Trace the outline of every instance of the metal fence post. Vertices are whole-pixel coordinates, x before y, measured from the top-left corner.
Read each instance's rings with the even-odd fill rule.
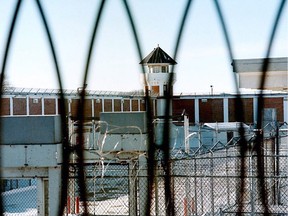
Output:
[[[211,205],[212,209],[211,210],[214,215],[214,176],[213,178],[214,174],[214,169],[213,156],[214,156],[212,152],[210,155],[210,172],[212,177],[210,182],[211,190],[211,201],[212,207]]]
[[[250,197],[251,201],[250,199],[251,205],[251,215],[254,215],[255,211],[254,196],[255,196],[254,193],[255,188],[254,183],[255,185],[254,175],[253,168],[254,170],[253,163],[254,165],[253,160],[253,153],[251,152],[250,154],[252,155],[249,157],[250,163],[250,173],[251,179],[250,177],[251,181],[251,190],[250,194],[251,193]]]
[[[147,200],[148,194],[148,181],[147,164],[147,160],[145,156],[146,155],[140,155],[139,158],[139,180],[138,184],[139,190],[139,216],[144,216],[146,211],[148,199]]]
[[[194,174],[193,172],[194,178],[194,189],[195,205],[195,209],[194,213],[197,214],[198,207],[198,203],[196,202],[198,202],[197,195],[197,176],[196,178],[197,174],[197,161],[195,156],[194,159]]]
[[[57,215],[58,207],[60,202],[61,184],[61,166],[56,166],[58,167],[50,168],[49,169],[49,178],[48,182],[49,186],[48,190],[49,198],[49,215]]]
[[[131,160],[129,164],[129,215],[133,216],[136,215],[137,215],[137,183],[136,185],[137,177],[136,167],[137,165],[137,161],[133,160]]]
[[[44,216],[45,214],[45,188],[44,179],[42,178],[37,178],[37,211],[38,215],[42,215]]]

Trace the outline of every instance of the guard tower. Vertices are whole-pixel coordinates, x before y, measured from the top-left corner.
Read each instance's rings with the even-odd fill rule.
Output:
[[[171,70],[173,65],[178,63],[173,59],[164,51],[159,46],[156,48],[139,63],[145,66],[148,66],[148,70],[145,74],[146,84],[145,88],[149,90],[152,96],[158,96],[157,103],[157,117],[160,118],[165,115],[165,97],[167,93],[169,83],[169,79],[173,72]],[[170,86],[171,91],[176,80],[174,73],[172,82],[172,86]],[[172,113],[172,109],[171,110]]]

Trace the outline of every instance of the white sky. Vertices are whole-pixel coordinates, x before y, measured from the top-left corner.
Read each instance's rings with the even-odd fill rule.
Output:
[[[209,92],[212,84],[215,92],[234,92],[235,88],[232,73],[232,69],[224,39],[212,0],[194,0],[189,14],[188,21],[181,43],[177,59],[178,64],[175,68],[177,79],[174,90],[177,93]],[[141,70],[134,40],[126,14],[120,0],[112,0],[107,2],[94,49],[89,75],[88,90],[96,90],[127,91],[141,89],[140,76]],[[82,86],[84,69],[90,37],[100,1],[96,0],[42,0],[54,41],[65,88],[72,89]],[[58,88],[55,71],[43,26],[33,0],[24,0],[11,47],[6,73],[9,84],[15,87],[48,88]],[[260,58],[265,57],[268,41],[280,0],[222,0],[221,3],[236,58]],[[176,39],[186,0],[130,0],[129,2],[140,39],[143,57],[147,55],[159,44],[161,48],[173,57]],[[0,66],[2,66],[3,55],[10,22],[16,1],[0,1]],[[272,57],[288,57],[288,13],[286,4],[273,48]]]

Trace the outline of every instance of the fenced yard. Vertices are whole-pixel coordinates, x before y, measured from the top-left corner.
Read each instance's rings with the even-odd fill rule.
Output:
[[[257,170],[257,156],[254,151],[249,151],[244,158],[240,156],[240,148],[236,145],[231,145],[209,152],[198,154],[180,159],[171,159],[171,182],[170,186],[172,192],[175,215],[234,215],[241,212],[243,215],[264,214],[264,208],[260,201],[261,195]],[[146,210],[147,202],[147,185],[151,178],[147,176],[147,166],[150,166],[144,161],[140,159],[135,161],[130,161],[126,163],[105,163],[103,160],[96,164],[88,164],[85,166],[87,195],[87,206],[89,214],[94,215],[144,215]],[[288,176],[287,172],[288,158],[287,137],[283,137],[281,143],[278,155],[275,155],[274,140],[272,139],[265,140],[263,151],[264,155],[264,175],[265,189],[268,199],[267,205],[270,215],[276,215],[287,214],[288,210]],[[161,161],[157,161],[155,168],[155,173],[153,187],[153,193],[151,203],[151,215],[166,215],[165,192],[165,173]],[[76,213],[80,214],[83,209],[83,202],[78,198],[77,177],[71,172],[71,177],[69,187],[69,196],[68,200],[69,204],[66,208],[66,213],[72,214]],[[245,167],[244,191],[240,192],[241,186],[241,161],[244,161]]]

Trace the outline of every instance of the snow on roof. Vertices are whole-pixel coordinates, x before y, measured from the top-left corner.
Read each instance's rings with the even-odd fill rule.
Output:
[[[223,122],[219,123],[217,122],[215,123],[206,123],[202,126],[205,128],[206,126],[206,128],[218,131],[238,131],[240,127],[241,123],[239,122]],[[243,123],[242,122],[242,127],[243,125],[244,129],[248,129],[249,127],[249,126]]]

